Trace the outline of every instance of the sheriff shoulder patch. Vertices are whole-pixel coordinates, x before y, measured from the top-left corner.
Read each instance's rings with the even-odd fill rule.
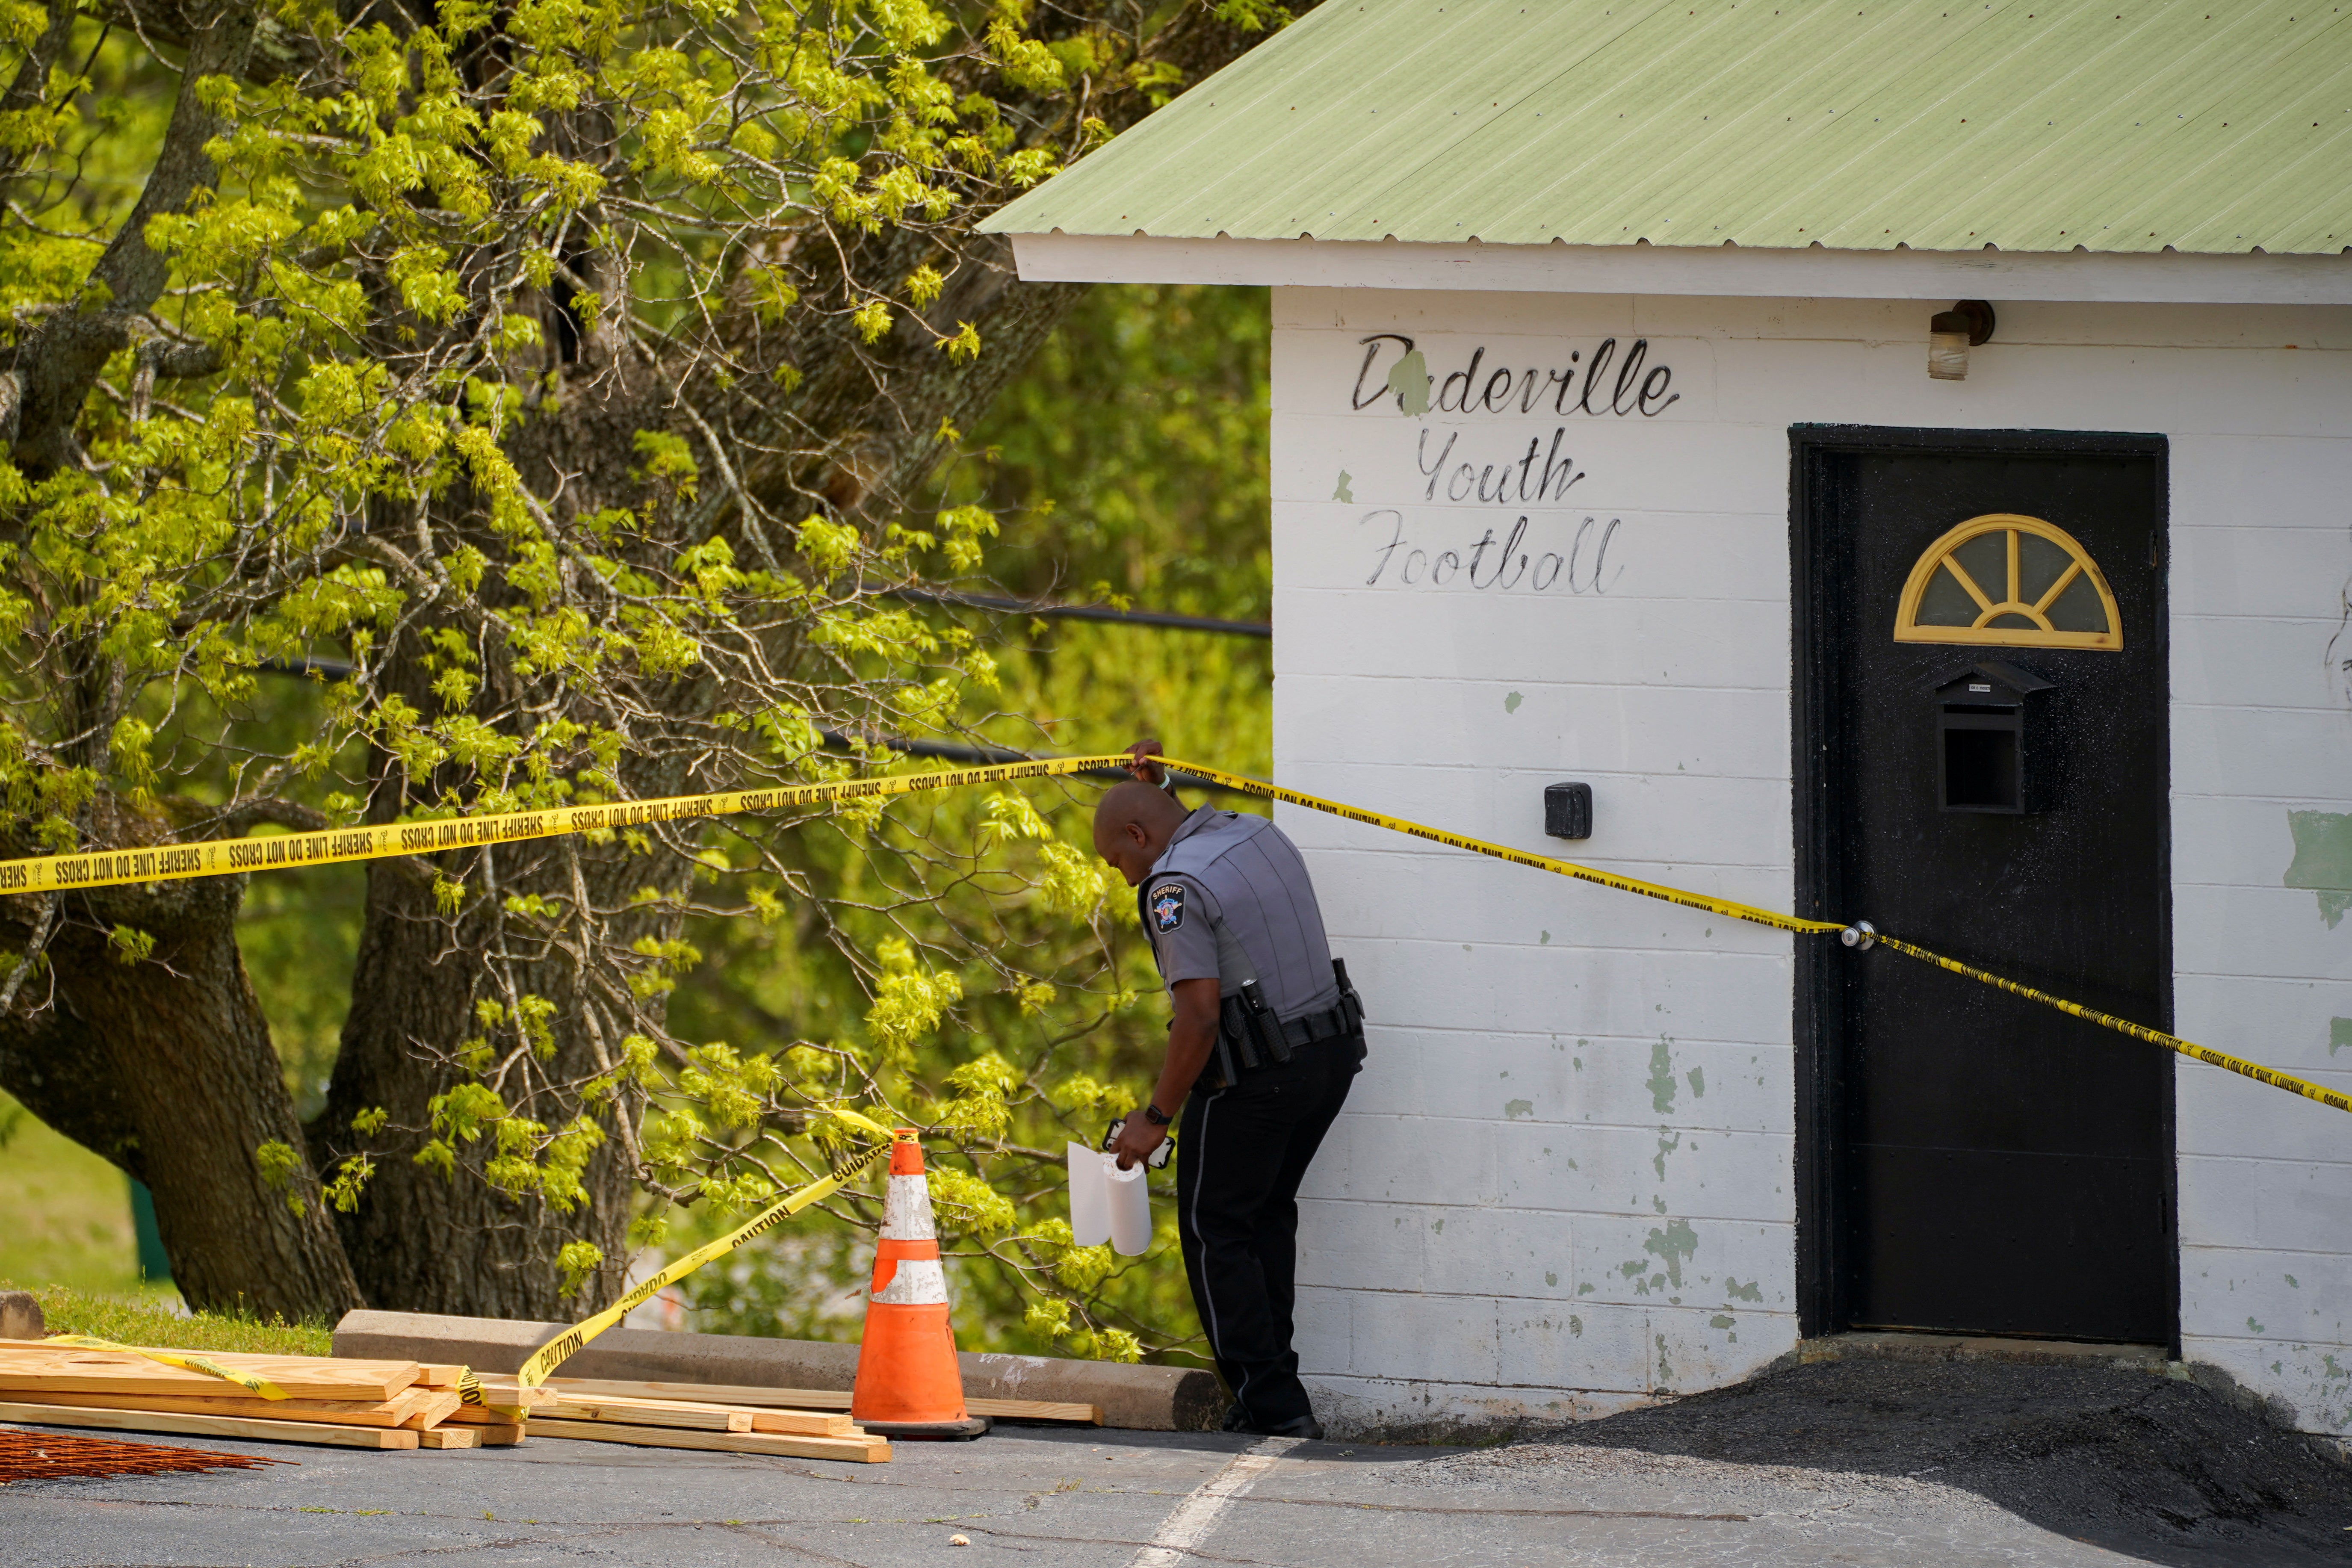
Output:
[[[1181,928],[1184,917],[1185,889],[1182,883],[1171,881],[1154,887],[1149,897],[1149,905],[1156,930],[1162,933],[1172,932]]]

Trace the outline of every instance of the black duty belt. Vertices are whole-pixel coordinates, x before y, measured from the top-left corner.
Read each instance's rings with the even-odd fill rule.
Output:
[[[1352,1033],[1344,1006],[1336,1005],[1323,1011],[1279,1021],[1286,1041],[1294,1047],[1309,1046]]]

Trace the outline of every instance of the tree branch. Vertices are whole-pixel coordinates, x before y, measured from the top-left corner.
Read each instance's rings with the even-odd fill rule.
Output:
[[[228,127],[201,99],[201,84],[207,76],[241,76],[251,50],[257,17],[240,0],[214,0],[215,8],[191,43],[173,115],[141,198],[93,268],[89,281],[100,302],[97,308],[64,312],[47,321],[19,350],[16,367],[26,377],[16,447],[17,464],[39,475],[79,463],[79,449],[73,432],[84,400],[109,356],[131,342],[133,318],[142,315],[161,296],[169,277],[170,259],[148,243],[148,226],[154,217],[184,210],[198,193],[215,187],[219,173],[205,146]]]
[[[0,120],[14,119],[43,106],[47,100],[49,74],[68,41],[80,8],[79,0],[48,0],[47,24],[41,35],[33,42],[5,93],[0,95]],[[0,185],[4,185],[18,173],[33,147],[22,142],[16,148],[0,154]]]

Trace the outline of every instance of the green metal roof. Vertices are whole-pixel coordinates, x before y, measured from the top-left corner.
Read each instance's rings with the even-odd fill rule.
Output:
[[[2352,5],[2299,0],[1330,0],[982,225],[989,232],[1456,242],[1969,250],[2335,253],[2352,245]]]

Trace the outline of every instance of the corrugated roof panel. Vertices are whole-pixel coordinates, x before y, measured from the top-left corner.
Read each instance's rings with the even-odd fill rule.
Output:
[[[1329,0],[1298,23],[988,221],[990,232],[1528,243],[1697,245],[1853,249],[2342,252],[2352,239],[2352,6],[2295,0]]]

